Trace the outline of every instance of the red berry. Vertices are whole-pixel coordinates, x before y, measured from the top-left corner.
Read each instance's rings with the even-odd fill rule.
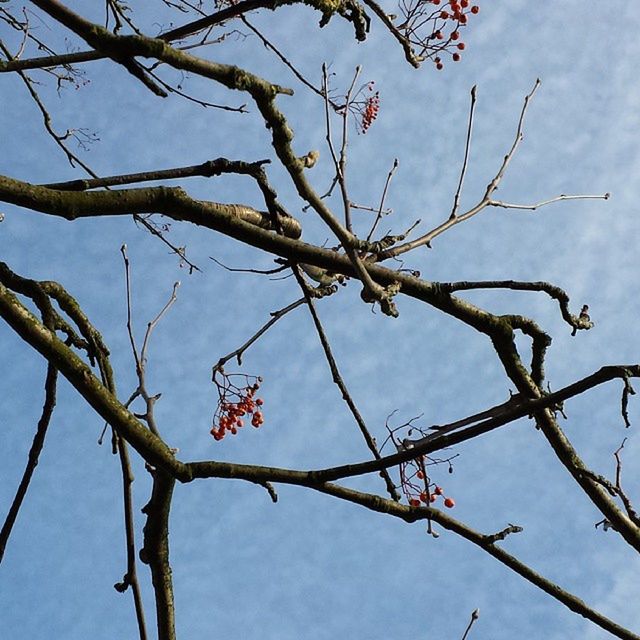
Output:
[[[422,470],[418,470],[416,474],[416,477],[419,479],[424,479],[424,474]]]
[[[479,13],[480,7],[476,5],[473,5],[470,10],[472,14],[476,14]]]
[[[460,35],[458,31],[453,31],[450,36],[451,40],[455,40],[454,41],[459,39]]]
[[[263,399],[259,398],[258,397],[255,401],[255,402],[258,406],[262,406],[264,403]]]
[[[461,42],[456,45],[459,50],[464,50],[465,48],[465,43],[463,42]]]
[[[443,10],[440,14],[440,18],[444,19],[448,19],[449,18],[449,14],[448,12]]]
[[[453,61],[458,61],[462,58],[461,57],[458,53],[454,53],[452,56]]]
[[[413,498],[409,500],[409,502],[410,506],[415,507],[419,507],[420,505],[420,500]]]
[[[256,411],[253,416],[251,422],[252,426],[256,427],[256,428],[263,424],[264,420],[262,413],[258,411]]]
[[[447,497],[444,501],[444,503],[445,507],[449,508],[453,508],[455,505],[455,501],[451,498]]]
[[[438,70],[442,70],[444,66],[442,63],[438,63],[437,62],[436,67]]]
[[[442,487],[438,486],[436,486],[434,490],[434,493],[437,495],[441,495],[443,494],[443,490]]]

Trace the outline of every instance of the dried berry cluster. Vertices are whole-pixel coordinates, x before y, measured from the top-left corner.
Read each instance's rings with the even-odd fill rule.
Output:
[[[216,441],[222,440],[228,432],[235,436],[238,430],[244,426],[244,420],[245,416],[251,415],[251,425],[256,428],[260,427],[264,422],[264,418],[261,408],[264,402],[261,398],[255,397],[262,381],[261,377],[255,378],[255,382],[242,387],[237,387],[230,380],[231,376],[223,374],[223,384],[214,379],[218,387],[219,401],[210,433]]]

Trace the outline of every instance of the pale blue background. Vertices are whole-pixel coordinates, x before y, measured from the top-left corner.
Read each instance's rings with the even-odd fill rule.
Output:
[[[464,35],[464,60],[441,71],[409,68],[396,44],[377,23],[366,44],[355,44],[350,26],[337,19],[318,32],[318,15],[301,6],[251,18],[312,81],[319,83],[321,62],[331,63],[341,87],[347,86],[356,63],[363,64],[362,81],[375,80],[381,95],[381,114],[366,136],[350,136],[350,186],[354,201],[376,205],[394,156],[401,160],[387,201],[396,213],[381,228],[401,231],[420,216],[426,230],[448,216],[463,154],[470,87],[478,85],[475,135],[462,206],[475,204],[511,143],[523,98],[538,76],[544,81],[528,113],[524,142],[497,194],[505,200],[530,203],[563,193],[613,193],[611,200],[561,203],[534,213],[490,210],[447,233],[405,262],[431,280],[510,278],[553,281],[571,294],[574,312],[588,302],[597,327],[572,339],[554,304],[538,294],[475,292],[466,297],[493,311],[529,313],[555,338],[546,364],[549,382],[556,389],[607,364],[638,362],[638,224],[639,17],[634,3],[607,5],[577,1],[486,0]],[[280,487],[276,506],[259,486],[222,480],[177,487],[171,523],[178,638],[373,639],[460,638],[473,608],[482,609],[472,639],[608,637],[455,535],[425,536],[423,522],[411,526],[299,488]],[[265,426],[215,444],[208,434],[216,396],[210,381],[210,365],[242,342],[274,311],[300,296],[295,283],[224,272],[208,259],[211,255],[233,267],[270,268],[271,257],[213,233],[174,223],[170,236],[205,272],[189,276],[164,246],[125,218],[67,222],[3,205],[0,257],[22,276],[60,281],[80,302],[109,344],[122,398],[136,385],[127,336],[121,244],[127,242],[133,267],[134,312],[140,339],[147,321],[162,307],[176,278],[182,281],[178,302],[158,328],[150,351],[149,388],[164,395],[156,408],[161,431],[183,460],[216,459],[311,469],[367,458],[368,453],[331,379],[307,312],[302,307],[276,325],[246,356],[243,371],[264,376]],[[0,620],[5,638],[133,638],[136,634],[131,596],[113,590],[125,571],[120,472],[108,446],[95,445],[103,425],[63,381],[45,449],[0,569]],[[563,471],[539,433],[526,420],[457,448],[456,473],[432,472],[457,502],[454,516],[486,533],[512,522],[525,528],[503,546],[623,625],[640,630],[638,560],[614,534],[593,529],[600,516]],[[506,400],[509,386],[487,340],[427,306],[399,297],[399,320],[371,313],[354,285],[318,306],[347,384],[375,436],[384,438],[384,420],[394,409],[403,420],[424,412],[426,424],[447,422]],[[199,163],[219,156],[249,161],[274,156],[267,133],[250,103],[250,116],[207,110],[174,97],[161,101],[111,63],[85,65],[90,85],[56,94],[49,79],[41,89],[58,129],[86,127],[101,137],[82,157],[101,175]],[[4,326],[0,326],[1,513],[5,514],[20,478],[42,403],[45,363]],[[0,173],[39,183],[78,177],[42,129],[40,117],[17,77],[3,75],[0,79]],[[630,496],[638,496],[638,403],[631,402],[632,431],[625,432],[619,412],[620,385],[610,384],[568,404],[566,431],[593,470],[613,475],[613,452],[626,434],[624,481]],[[308,175],[320,192],[328,185],[332,169],[324,139],[322,102],[303,88],[254,38],[231,38],[208,53],[214,60],[231,61],[296,90],[296,97],[278,99],[296,134],[296,151],[321,150],[321,163]],[[232,177],[182,182],[194,197],[259,205],[261,196],[248,178]],[[330,236],[300,205],[281,168],[267,169],[285,205],[303,221],[306,240],[321,243]],[[199,98],[239,105],[248,100],[192,77],[184,87]],[[137,459],[135,493],[140,535],[150,480]],[[139,15],[150,32],[169,25],[160,2]],[[155,625],[147,568],[140,567],[150,628]],[[350,481],[351,486],[382,492],[376,477]],[[91,16],[82,2],[69,3],[89,18],[101,20],[101,6]],[[40,23],[41,37],[56,38]]]

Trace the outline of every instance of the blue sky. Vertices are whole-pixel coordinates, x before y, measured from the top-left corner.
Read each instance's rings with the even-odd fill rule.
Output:
[[[532,212],[489,210],[449,232],[405,261],[429,280],[504,279],[548,280],[566,289],[576,310],[588,302],[596,327],[573,338],[553,303],[538,294],[475,292],[465,298],[496,312],[516,312],[531,315],[554,337],[547,361],[548,382],[557,389],[607,364],[638,362],[638,193],[640,92],[637,87],[639,17],[630,3],[597,12],[591,3],[490,0],[466,31],[464,60],[441,71],[409,68],[393,40],[377,24],[366,43],[356,45],[349,27],[335,18],[323,31],[316,28],[318,16],[303,6],[262,13],[253,20],[317,84],[322,62],[330,63],[340,87],[348,84],[356,64],[362,64],[362,81],[374,80],[381,95],[381,115],[365,136],[351,133],[349,176],[352,200],[376,205],[393,158],[401,160],[387,200],[395,213],[383,223],[398,232],[420,217],[425,230],[447,218],[460,169],[471,85],[478,85],[475,133],[462,206],[475,204],[511,144],[523,98],[538,76],[543,82],[526,116],[525,139],[498,191],[503,200],[530,203],[565,193],[612,193],[611,199],[560,203]],[[225,637],[302,638],[460,638],[474,607],[482,611],[471,638],[603,638],[607,636],[454,535],[426,536],[423,524],[408,525],[300,488],[280,487],[276,506],[260,487],[221,479],[177,487],[171,522],[171,547],[179,638]],[[138,338],[180,279],[179,299],[154,334],[149,361],[149,389],[163,394],[156,411],[161,431],[183,460],[218,459],[306,469],[366,459],[368,453],[332,381],[306,309],[300,308],[281,321],[245,356],[243,372],[264,376],[265,426],[216,444],[208,434],[216,397],[210,381],[210,366],[245,340],[272,312],[299,297],[296,283],[223,272],[208,256],[234,267],[270,268],[271,257],[218,235],[174,222],[170,236],[205,272],[189,276],[161,244],[124,218],[66,222],[4,205],[0,234],[1,259],[23,276],[60,281],[79,301],[109,344],[122,398],[136,386],[128,343],[121,244],[129,245]],[[126,638],[136,634],[131,598],[112,589],[125,570],[119,467],[108,447],[95,444],[103,426],[66,382],[61,382],[58,404],[41,460],[3,561],[0,585],[0,617],[8,638]],[[560,467],[539,432],[523,420],[456,449],[455,474],[434,468],[433,475],[456,500],[455,516],[482,532],[498,531],[511,522],[525,527],[503,546],[622,625],[640,630],[638,560],[614,535],[593,527],[600,517]],[[399,319],[372,314],[353,284],[318,306],[343,375],[373,433],[383,439],[385,418],[394,410],[402,421],[423,413],[425,425],[451,421],[508,399],[509,384],[486,339],[414,300],[398,299]],[[275,157],[255,109],[248,116],[210,111],[173,97],[160,101],[110,63],[85,66],[90,84],[77,91],[41,87],[58,128],[87,127],[101,138],[82,157],[101,175],[199,163],[219,156],[247,160]],[[1,512],[8,508],[20,477],[42,403],[45,364],[5,326],[0,325]],[[38,183],[78,177],[43,131],[38,114],[17,78],[0,77],[0,173]],[[332,179],[321,101],[302,87],[254,38],[232,37],[208,54],[215,60],[233,61],[297,92],[278,101],[294,129],[296,151],[321,150],[321,161],[308,175],[319,192]],[[624,483],[631,497],[640,489],[637,437],[621,424],[619,385],[612,384],[568,403],[565,429],[586,461],[598,472],[613,475],[613,452],[626,435]],[[247,179],[217,179],[183,183],[196,198],[260,205],[260,194]],[[276,162],[267,170],[284,203],[303,222],[305,240],[323,243],[330,235],[302,206]],[[184,86],[202,98],[237,105],[246,101],[192,77]],[[140,535],[150,479],[137,460],[135,491]],[[353,480],[349,486],[383,492],[376,477]],[[154,621],[147,569],[140,568],[150,622]],[[159,15],[140,14],[145,26],[161,21]],[[635,428],[640,412],[632,401],[630,415]],[[366,230],[370,215],[362,212],[358,228]]]

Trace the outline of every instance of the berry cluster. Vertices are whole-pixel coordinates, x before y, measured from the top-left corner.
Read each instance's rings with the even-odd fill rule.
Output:
[[[452,508],[456,505],[453,498],[445,496],[442,487],[432,483],[427,474],[426,469],[427,464],[435,464],[445,462],[449,462],[449,471],[451,472],[453,468],[450,461],[438,460],[432,460],[424,456],[419,456],[415,459],[400,464],[400,472],[401,488],[410,506],[415,507],[432,504],[436,502],[439,496],[443,496],[443,503],[445,507]]]
[[[216,441],[222,440],[228,432],[235,436],[238,430],[244,426],[244,420],[245,416],[251,415],[251,425],[258,429],[264,422],[264,417],[261,409],[264,402],[261,398],[255,397],[263,378],[257,377],[251,384],[248,376],[243,376],[247,384],[241,388],[231,382],[231,377],[235,374],[227,374],[219,371],[224,379],[220,382],[214,376],[214,381],[218,387],[219,401],[210,433]]]
[[[465,48],[465,43],[460,40],[460,29],[467,25],[471,16],[479,13],[480,9],[478,5],[471,5],[470,0],[414,0],[403,10],[405,21],[401,29],[421,59],[430,59],[439,71],[444,68],[443,55],[450,55],[453,61],[461,61],[461,53]],[[427,30],[425,35],[424,29],[428,25]]]
[[[346,106],[348,112],[352,114],[356,122],[357,131],[365,134],[373,122],[377,118],[380,106],[380,95],[378,90],[374,92],[375,82],[371,81],[360,87],[353,97]],[[344,114],[344,107],[340,112]]]
[[[365,100],[362,113],[361,126],[362,133],[365,134],[373,122],[377,117],[380,103],[379,92],[377,91]]]
[[[413,507],[418,507],[423,504],[428,505],[436,502],[439,496],[443,496],[443,503],[445,507],[452,508],[455,506],[455,502],[453,498],[445,496],[442,487],[435,485],[431,485],[433,489],[429,489],[430,486],[428,480],[425,485],[425,489],[418,494],[408,498],[409,505]],[[421,480],[427,480],[425,473],[419,470],[416,474],[417,478]]]
[[[452,60],[456,62],[461,60],[461,55],[459,52],[465,50],[465,43],[460,40],[460,27],[468,24],[468,15],[479,13],[479,6],[475,5],[469,6],[469,0],[449,0],[448,5],[449,9],[442,9],[437,17],[445,23],[433,32],[431,38],[437,40],[446,40],[441,47],[436,47],[441,51],[446,51],[451,54]],[[439,55],[434,55],[433,61],[437,69],[441,71],[444,67],[442,59]],[[443,30],[446,30],[451,24],[451,30],[447,39]],[[440,0],[431,0],[434,5],[440,4]],[[451,49],[455,49],[452,53]]]
[[[446,497],[442,488],[431,481],[427,473],[427,466],[447,464],[449,473],[453,473],[453,467],[452,460],[458,455],[456,454],[448,458],[443,459],[430,457],[426,455],[417,455],[415,458],[399,463],[400,487],[409,505],[413,507],[418,507],[422,505],[430,505],[436,502],[440,495],[443,499],[443,503],[446,508],[454,508],[455,500],[451,497]],[[417,433],[424,437],[431,431],[415,425],[416,417],[407,422],[395,428],[390,427],[388,418],[385,427],[390,434],[383,444],[382,450],[387,443],[392,443],[398,451],[406,451],[408,446],[406,436],[411,437]],[[433,533],[429,524],[429,533]]]

